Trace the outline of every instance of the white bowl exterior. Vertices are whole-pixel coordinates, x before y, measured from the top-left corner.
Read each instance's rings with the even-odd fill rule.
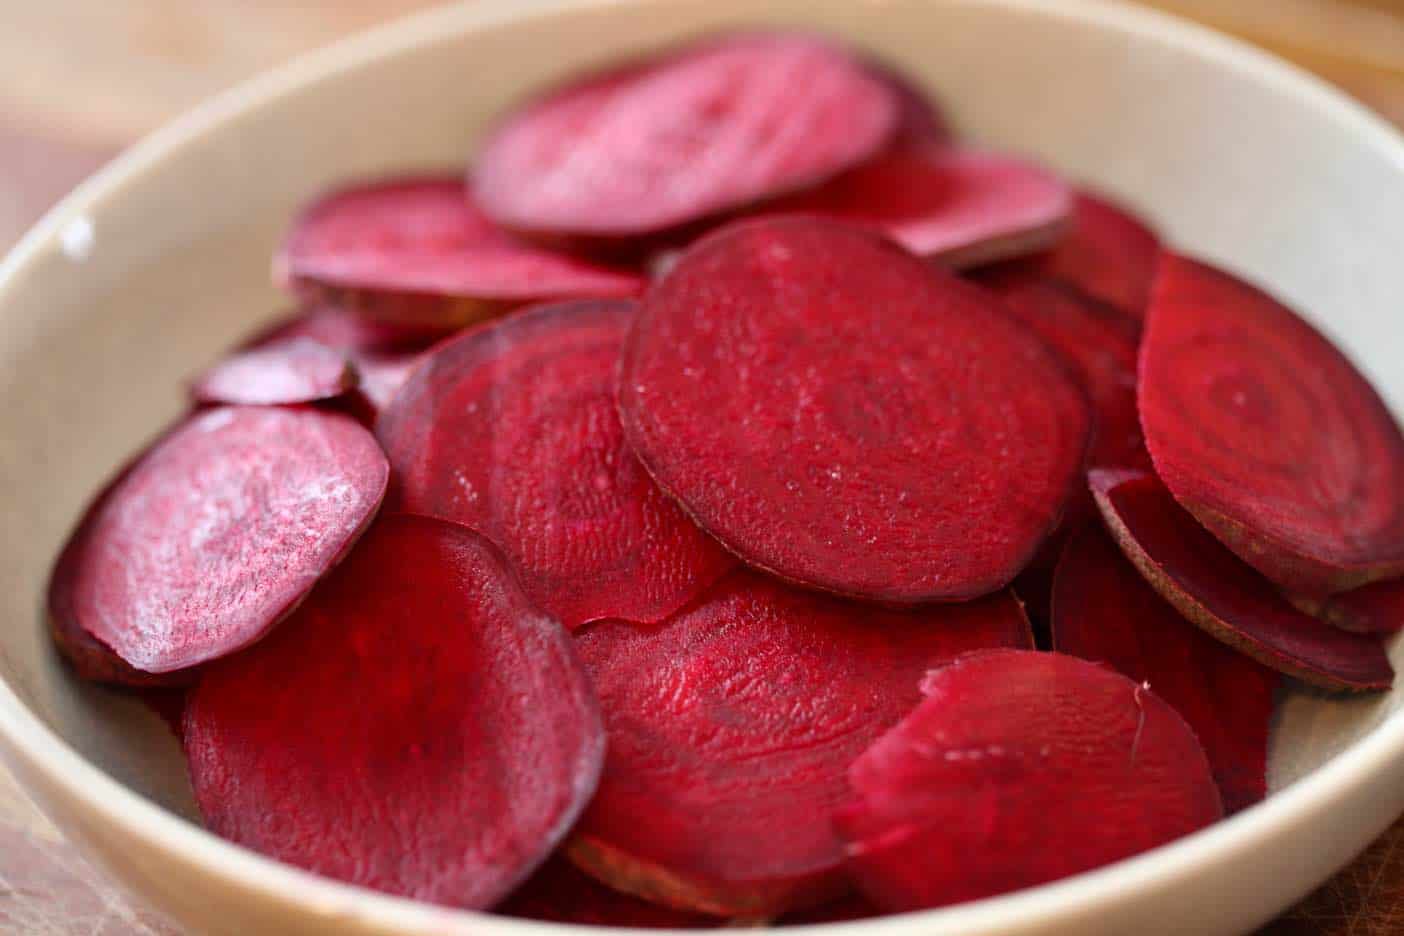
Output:
[[[1389,127],[1313,80],[1237,43],[1138,9],[1056,0],[770,0],[761,11],[745,0],[486,0],[421,16],[335,48],[221,98],[134,149],[54,211],[0,266],[0,494],[8,529],[0,554],[0,750],[64,831],[89,847],[123,880],[200,932],[341,933],[561,932],[555,927],[437,909],[324,881],[228,845],[143,798],[191,815],[174,744],[137,703],[72,681],[49,649],[37,612],[48,563],[81,505],[112,466],[180,409],[182,378],[276,306],[266,267],[281,225],[310,193],[347,177],[461,163],[491,116],[530,88],[582,66],[713,28],[756,22],[796,23],[829,30],[874,49],[939,91],[961,131],[990,144],[1036,155],[1145,211],[1177,243],[1271,286],[1343,344],[1396,406],[1404,406],[1404,329],[1396,320],[1404,297],[1404,144]],[[1272,782],[1285,789],[1260,807],[1166,849],[1070,881],[978,904],[832,928],[832,932],[982,934],[1237,933],[1271,916],[1341,866],[1404,809],[1404,719],[1392,715],[1398,694],[1345,700],[1298,693],[1285,700],[1276,731]]]

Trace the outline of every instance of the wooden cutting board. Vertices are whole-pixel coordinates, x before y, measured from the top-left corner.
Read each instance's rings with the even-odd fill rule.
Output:
[[[220,89],[294,55],[363,28],[433,4],[427,0],[329,0],[293,3],[276,0],[206,0],[196,5],[177,0],[0,0],[0,207],[0,252],[9,246],[41,212],[130,141]],[[1145,0],[1149,4],[1196,19],[1255,42],[1318,72],[1404,128],[1404,0]],[[0,934],[55,936],[173,936],[179,931],[123,894],[105,876],[85,862],[29,802],[0,767]],[[1261,930],[1259,936],[1396,936],[1404,933],[1404,823],[1403,819],[1348,868],[1282,918]]]

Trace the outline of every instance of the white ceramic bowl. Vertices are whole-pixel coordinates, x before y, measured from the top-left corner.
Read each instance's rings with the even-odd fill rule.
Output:
[[[177,746],[142,705],[70,679],[49,647],[38,613],[47,566],[80,506],[114,465],[181,408],[181,379],[279,304],[266,276],[270,251],[295,205],[330,182],[369,173],[463,163],[488,118],[526,90],[576,68],[714,27],[763,21],[825,28],[880,52],[940,93],[961,131],[991,144],[1032,153],[1146,211],[1175,243],[1259,280],[1302,308],[1348,349],[1396,406],[1404,404],[1404,141],[1386,125],[1322,84],[1256,50],[1157,14],[1105,4],[1031,0],[687,0],[487,0],[429,13],[323,52],[215,101],[130,151],[51,213],[0,266],[0,508],[0,751],[59,826],[136,891],[200,933],[559,933],[556,927],[448,911],[325,881],[222,842],[195,825]],[[836,927],[834,934],[1232,934],[1266,920],[1341,866],[1404,809],[1404,726],[1399,693],[1346,700],[1297,691],[1284,698],[1274,737],[1271,798],[1264,804],[1167,848],[1058,884],[975,904]]]

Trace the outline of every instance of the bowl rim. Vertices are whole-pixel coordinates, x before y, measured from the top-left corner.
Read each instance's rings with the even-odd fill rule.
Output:
[[[526,936],[550,936],[573,924],[546,923],[436,906],[332,880],[268,858],[220,838],[131,790],[82,756],[22,703],[15,691],[0,676],[0,751],[128,838],[271,903],[295,904],[331,925],[350,922],[391,931],[447,933],[483,926]],[[1002,931],[1074,916],[1129,892],[1168,885],[1211,863],[1251,853],[1262,843],[1309,816],[1342,806],[1377,773],[1404,757],[1404,712],[1396,712],[1311,774],[1256,806],[1181,840],[1109,866],[1046,885],[952,907],[857,921],[792,927],[801,934],[820,926],[835,936],[897,932],[914,924],[954,936]],[[83,183],[44,216],[0,262],[0,315],[22,271],[46,251],[56,249],[70,223],[100,213],[104,204],[219,125],[250,114],[268,102],[387,56],[501,23],[532,20],[564,12],[656,3],[662,0],[469,0],[463,3],[430,9],[342,40],[227,90],[141,140]],[[1002,8],[1124,32],[1176,46],[1275,87],[1332,116],[1404,172],[1404,137],[1382,118],[1318,78],[1254,46],[1158,10],[1106,0],[954,0],[961,4]],[[600,931],[641,934],[644,930],[595,926]]]

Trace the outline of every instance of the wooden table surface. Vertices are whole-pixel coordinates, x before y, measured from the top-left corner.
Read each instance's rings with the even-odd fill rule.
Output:
[[[216,91],[300,52],[430,4],[429,0],[203,0],[0,0],[0,251],[7,247],[46,207],[128,143]],[[1152,5],[1185,15],[1251,40],[1322,75],[1404,127],[1404,0],[1145,0]],[[122,895],[103,875],[90,867],[34,809],[0,767],[0,933],[101,936],[148,936],[178,932]],[[1384,936],[1404,933],[1404,820],[1400,821],[1356,862],[1282,918],[1262,930],[1260,936]]]

